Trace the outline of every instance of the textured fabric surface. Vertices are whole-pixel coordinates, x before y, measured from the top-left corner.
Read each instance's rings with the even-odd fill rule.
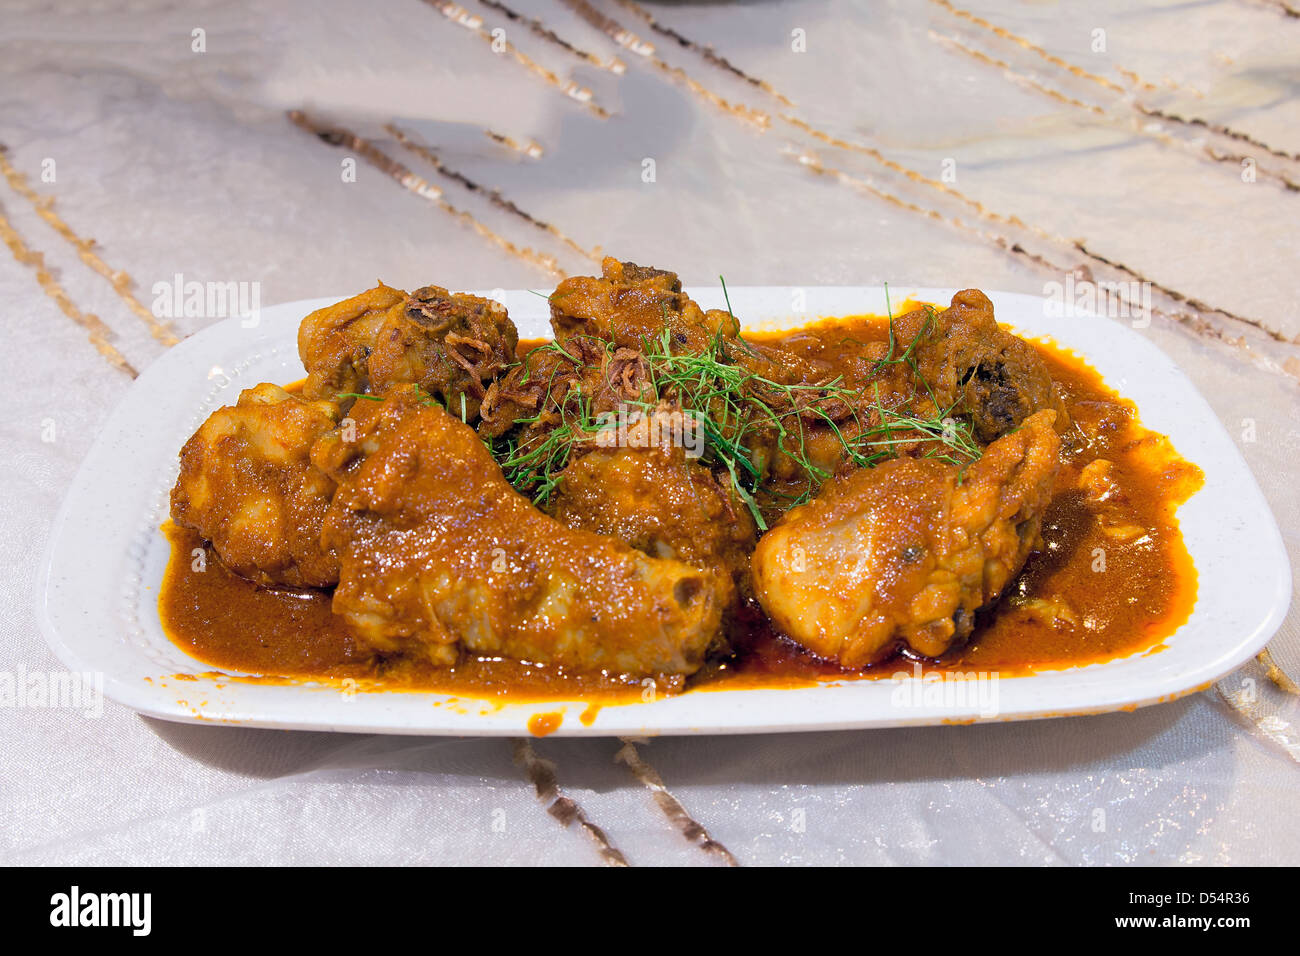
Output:
[[[969,285],[1039,294],[1066,275],[1154,283],[1150,338],[1188,372],[1240,446],[1275,512],[1299,568],[1300,234],[1294,226],[1300,202],[1300,21],[1272,0],[1224,0],[1196,5],[1024,3],[662,3],[463,0],[463,13],[440,3],[21,3],[0,1],[0,140],[6,148],[0,283],[8,342],[0,643],[0,673],[57,671],[31,611],[42,551],[57,505],[105,416],[131,383],[91,339],[141,370],[166,347],[125,294],[150,311],[156,281],[258,282],[263,305],[370,286],[537,287],[591,268],[594,248],[678,270],[687,283]],[[1011,724],[806,735],[654,740],[633,746],[681,806],[741,863],[1296,863],[1300,705],[1284,674],[1300,675],[1300,622],[1292,613],[1269,648],[1280,674],[1255,661],[1203,693],[1134,713]],[[176,725],[141,717],[110,702],[97,720],[62,709],[0,707],[0,861],[11,863],[441,863],[589,864],[607,859],[592,831],[537,797],[508,740],[385,738]],[[728,857],[680,828],[615,740],[534,740],[535,757],[552,763],[561,791],[631,864],[718,864]],[[442,192],[441,202],[370,163],[357,140],[336,148],[289,122],[287,110],[350,130]],[[444,171],[400,144],[401,136],[435,149]],[[216,318],[177,318],[181,337]]]

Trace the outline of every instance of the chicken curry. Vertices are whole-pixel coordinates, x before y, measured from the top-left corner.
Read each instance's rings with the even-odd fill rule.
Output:
[[[409,294],[383,285],[305,317],[298,346],[308,376],[298,388],[259,384],[211,415],[182,449],[167,532],[174,548],[159,604],[164,627],[177,644],[212,666],[280,679],[354,679],[366,687],[529,699],[613,695],[651,683],[669,693],[712,687],[782,686],[895,673],[902,658],[930,668],[971,668],[1019,673],[1151,652],[1189,616],[1196,576],[1178,530],[1175,508],[1199,487],[1200,471],[1139,423],[1136,410],[1075,356],[1002,330],[982,292],[959,291],[945,309],[921,304],[893,316],[826,319],[789,333],[745,333],[731,310],[703,310],[684,293],[675,274],[606,258],[600,276],[564,279],[549,298],[553,340],[522,343],[503,305],[430,285]]]

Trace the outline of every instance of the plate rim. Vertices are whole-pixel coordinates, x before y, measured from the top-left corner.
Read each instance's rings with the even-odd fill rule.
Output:
[[[923,708],[878,719],[756,721],[659,727],[621,720],[614,728],[598,719],[590,725],[569,718],[582,701],[512,702],[493,712],[519,718],[519,722],[476,719],[476,727],[455,721],[423,723],[384,719],[384,708],[359,708],[349,720],[341,722],[282,714],[223,714],[218,707],[206,712],[162,702],[158,687],[103,671],[103,695],[142,714],[172,721],[286,729],[397,734],[479,736],[518,736],[526,733],[527,715],[560,711],[566,715],[555,736],[734,734],[858,729],[950,723],[997,722],[1102,713],[1153,705],[1197,692],[1235,670],[1267,644],[1289,612],[1292,594],[1290,561],[1278,524],[1247,462],[1195,384],[1154,342],[1115,320],[1081,312],[1079,319],[1107,323],[1111,331],[1163,358],[1176,383],[1198,404],[1196,420],[1215,429],[1250,484],[1240,489],[1266,520],[1267,541],[1252,541],[1252,551],[1270,551],[1268,565],[1276,570],[1265,613],[1223,653],[1205,659],[1172,689],[1157,685],[1150,693],[1101,695],[1092,703],[1059,709],[1023,706],[1008,708],[991,717],[933,713]],[[228,319],[210,324],[163,353],[140,374],[107,417],[76,472],[56,512],[43,549],[34,602],[37,622],[51,650],[64,666],[78,673],[87,671],[83,654],[61,634],[50,605],[58,547],[77,505],[75,491],[89,480],[93,463],[114,438],[117,419],[158,380],[227,335],[240,320]],[[774,689],[698,689],[673,700],[717,698],[722,708],[733,702],[730,695],[741,695],[738,718],[746,711],[763,712],[765,696],[859,690],[863,685],[893,682],[891,677],[869,681],[853,680],[808,688]],[[881,293],[881,286],[807,286],[729,286],[732,297],[768,296],[793,289],[867,297]],[[1042,682],[1042,677],[1111,668],[1142,654],[1000,680]],[[297,300],[263,308],[263,312],[301,315],[348,296]],[[909,298],[945,302],[955,290],[896,286]],[[1043,297],[1024,293],[985,291],[993,302],[1043,303]],[[374,692],[373,697],[447,697],[435,692],[391,690]],[[654,723],[655,704],[601,704],[601,712],[637,707]],[[296,693],[329,689],[301,681],[283,686]],[[686,288],[698,301],[716,297],[718,289]],[[263,325],[254,341],[271,340],[277,319]],[[1204,584],[1198,567],[1198,597],[1187,623],[1195,620]],[[218,669],[195,658],[189,659],[209,673]],[[999,323],[1016,328],[1016,321],[999,316]],[[529,290],[492,290],[520,295]],[[1090,355],[1078,353],[1084,361],[1096,365]],[[1106,382],[1127,398],[1119,384]]]

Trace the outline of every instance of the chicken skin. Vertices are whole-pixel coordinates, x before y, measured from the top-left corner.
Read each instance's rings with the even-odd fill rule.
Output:
[[[659,445],[600,448],[580,457],[563,471],[550,509],[554,517],[569,527],[610,535],[649,555],[676,559],[714,575],[723,605],[730,605],[739,585],[741,595],[749,593],[749,556],[755,544],[755,525],[746,508],[721,484],[710,468],[687,456],[682,445]]]
[[[1056,429],[1061,433],[1069,424],[1069,415],[1046,367],[1032,345],[997,326],[991,301],[980,290],[968,289],[954,294],[949,308],[937,313],[929,309],[917,310],[895,319],[896,354],[911,348],[918,373],[940,406],[971,418],[977,440],[986,445],[1016,427],[1037,410],[1050,409],[1056,412]]]
[[[340,575],[332,606],[364,645],[378,654],[422,657],[439,666],[452,666],[463,654],[516,659],[578,671],[636,675],[686,675],[698,669],[720,629],[722,605],[713,577],[679,560],[649,556],[614,538],[568,527],[541,512],[511,487],[476,432],[411,386],[395,386],[380,400],[358,401],[354,409],[355,441],[336,431],[318,441],[311,458],[340,485],[324,524],[323,541],[339,553]]]
[[[395,384],[416,383],[466,420],[478,417],[480,404],[498,373],[516,362],[517,332],[504,307],[495,301],[465,294],[453,294],[443,287],[427,286],[408,294],[383,285],[307,316],[299,330],[299,353],[309,374],[303,393],[307,398],[334,398],[340,394],[369,392],[377,395]]]
[[[902,645],[921,656],[936,657],[971,635],[976,610],[994,601],[1017,574],[1039,540],[1042,515],[1050,499],[1059,463],[1059,440],[1053,427],[1055,412],[1049,409],[1030,415],[1019,428],[994,442],[962,475],[956,465],[925,458],[900,458],[829,481],[814,500],[790,512],[759,541],[752,563],[755,594],[765,611],[785,634],[823,658],[836,660],[845,668],[859,668],[888,656]]]
[[[416,383],[438,399],[453,413],[467,421],[477,418],[488,387],[502,370],[516,362],[518,333],[504,306],[492,300],[464,294],[453,294],[441,287],[427,285],[407,297],[403,308],[390,311],[379,328],[368,363],[371,392],[378,394],[398,383]]]
[[[180,475],[171,495],[171,515],[177,524],[194,529],[210,542],[228,568],[257,583],[295,587],[326,587],[337,581],[338,565],[333,553],[320,545],[320,530],[334,490],[334,482],[310,462],[309,453],[314,441],[337,426],[341,413],[334,402],[301,400],[273,384],[262,384],[243,392],[236,405],[216,410],[182,448]]]
[[[360,393],[367,390],[369,383],[369,358],[382,325],[389,315],[403,310],[407,293],[380,283],[375,288],[309,314],[299,326],[297,351],[309,375],[303,388],[304,398],[334,400],[340,393]]]
[[[686,295],[676,274],[607,257],[602,261],[602,277],[576,276],[561,281],[550,297],[551,321],[557,342],[566,343],[574,337],[585,336],[601,339],[623,348],[644,349],[647,343],[660,343],[667,332],[670,349],[675,352],[702,352],[716,335],[733,340],[739,333],[739,324],[728,312],[721,310],[704,311]]]

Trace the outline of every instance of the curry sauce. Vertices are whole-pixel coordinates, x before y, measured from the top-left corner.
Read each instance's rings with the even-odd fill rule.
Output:
[[[1189,618],[1196,596],[1196,573],[1178,527],[1175,510],[1201,486],[1201,469],[1179,457],[1166,438],[1141,427],[1135,405],[1119,396],[1080,358],[1047,342],[1034,343],[1059,389],[1073,421],[1061,444],[1061,466],[1042,526],[1043,548],[1031,555],[1022,572],[996,605],[979,613],[972,639],[940,660],[921,662],[925,670],[976,670],[1011,675],[1088,664],[1140,653],[1152,653]],[[624,700],[647,694],[647,683],[615,675],[579,675],[502,658],[468,660],[446,669],[400,657],[384,659],[362,650],[332,608],[330,590],[264,588],[230,572],[198,533],[169,523],[164,528],[173,548],[158,604],[167,635],[189,654],[215,667],[273,679],[355,681],[361,689],[428,690],[481,698]],[[899,656],[857,672],[817,658],[778,633],[755,603],[742,607],[728,633],[734,653],[687,678],[651,691],[806,686],[819,681],[889,677],[914,663]],[[859,316],[824,320],[794,331],[749,334],[750,340],[775,343],[803,357],[834,366],[848,343],[880,342],[888,336],[887,319]],[[520,343],[521,355],[540,342]]]

